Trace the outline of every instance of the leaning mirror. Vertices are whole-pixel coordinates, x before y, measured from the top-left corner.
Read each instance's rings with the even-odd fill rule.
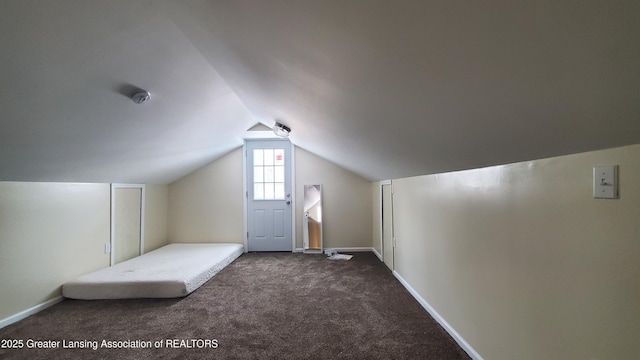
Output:
[[[322,207],[321,203],[322,195],[322,185],[304,185],[304,206],[303,225],[304,253],[322,253]]]

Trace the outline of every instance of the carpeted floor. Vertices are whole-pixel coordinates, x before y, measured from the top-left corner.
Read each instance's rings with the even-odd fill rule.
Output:
[[[329,261],[324,256],[284,253],[252,253],[243,255],[195,292],[182,299],[149,299],[86,301],[68,300],[10,326],[0,329],[0,339],[22,340],[22,350],[0,349],[0,358],[9,359],[312,359],[469,359],[467,355],[412,297],[372,253],[357,253],[350,261]],[[151,347],[146,349],[132,348],[137,342]],[[41,348],[57,344],[59,349]],[[51,343],[34,343],[35,339]]]

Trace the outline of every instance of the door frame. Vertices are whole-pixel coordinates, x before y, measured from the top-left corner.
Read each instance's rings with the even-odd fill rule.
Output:
[[[248,198],[247,175],[247,142],[254,141],[277,141],[288,142],[290,147],[291,175],[291,218],[291,228],[292,252],[296,252],[296,202],[295,165],[295,147],[289,139],[284,139],[279,137],[263,136],[249,137],[251,136],[245,136],[243,147],[243,191],[245,196],[243,197],[244,219],[244,252],[248,253],[248,238],[249,234],[248,227]]]
[[[141,189],[140,222],[140,255],[144,254],[144,233],[145,205],[145,184],[135,184],[113,183],[111,185],[111,200],[110,204],[111,208],[110,231],[110,266],[114,265],[115,226],[115,206],[116,202],[115,197],[115,191],[118,189]]]
[[[390,186],[391,196],[391,220],[390,218],[391,226],[391,241],[392,255],[394,258],[395,248],[395,236],[394,232],[393,209],[393,185],[392,180],[384,180],[379,182],[380,214],[379,225],[381,257],[381,261],[385,264],[384,238],[384,217],[383,219],[384,210],[383,205],[384,207],[383,197],[384,199],[383,190],[383,186]],[[396,270],[395,269],[395,261],[392,261],[393,267],[392,271]]]

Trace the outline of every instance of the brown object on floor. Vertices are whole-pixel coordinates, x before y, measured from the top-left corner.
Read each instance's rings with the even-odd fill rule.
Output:
[[[92,346],[97,341],[98,350],[75,348],[57,349],[35,348],[15,350],[0,349],[0,359],[202,359],[469,359],[467,355],[402,286],[385,266],[372,253],[358,253],[349,261],[329,261],[322,255],[279,253],[249,253],[242,256],[189,296],[179,299],[145,299],[84,301],[67,300],[44,311],[0,330],[0,339],[52,340],[62,346],[71,344]],[[101,348],[103,341],[141,341],[152,346],[148,349],[122,348],[133,343],[110,343],[121,348]],[[178,348],[167,348],[167,340],[172,345]]]

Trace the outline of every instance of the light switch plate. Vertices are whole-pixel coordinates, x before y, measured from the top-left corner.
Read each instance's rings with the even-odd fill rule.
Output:
[[[618,165],[613,166],[601,166],[593,168],[593,198],[603,198],[614,199],[618,197],[618,189],[617,185],[618,181],[617,177],[618,169]]]
[[[104,247],[105,254],[109,254],[111,251],[111,245],[110,243],[106,243],[105,242]]]

